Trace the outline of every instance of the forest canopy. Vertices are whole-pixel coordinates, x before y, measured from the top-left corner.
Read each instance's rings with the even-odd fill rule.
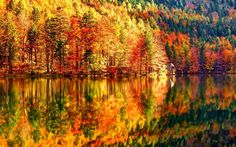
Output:
[[[235,1],[231,0],[204,1],[200,0],[196,1],[190,0],[125,0],[64,0],[59,3],[55,0],[1,0],[0,5],[0,73],[83,73],[88,74],[94,73],[99,74],[103,73],[116,74],[146,74],[154,72],[161,73],[167,73],[168,65],[173,62],[177,72],[186,73],[235,72],[236,68],[236,18]]]

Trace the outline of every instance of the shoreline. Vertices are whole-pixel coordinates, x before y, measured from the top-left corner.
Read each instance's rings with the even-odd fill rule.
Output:
[[[128,74],[107,74],[109,73],[92,74],[74,73],[34,73],[15,73],[11,74],[5,73],[0,73],[0,78],[112,78],[110,79],[117,78],[130,78],[145,77],[149,77],[153,78],[158,77],[163,77],[163,76],[167,77],[171,77],[190,76],[194,75],[199,76],[207,76],[212,75],[210,76],[221,75],[236,75],[236,72],[226,72],[222,73],[188,73],[180,74],[182,73],[170,74],[160,74],[156,73],[154,77],[152,75],[148,74],[136,74],[132,73]]]

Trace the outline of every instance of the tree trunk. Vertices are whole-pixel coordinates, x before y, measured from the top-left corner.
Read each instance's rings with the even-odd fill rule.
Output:
[[[47,72],[48,74],[50,70],[49,69],[49,51],[50,50],[46,49],[46,62]],[[48,47],[47,46],[47,48],[48,48]]]
[[[78,44],[78,40],[76,40],[76,71],[78,71],[79,65],[79,51]]]
[[[12,62],[11,58],[12,54],[11,53],[11,49],[9,49],[8,61],[9,69],[9,74],[12,74],[13,73],[12,66]]]
[[[36,42],[35,51],[35,62],[37,66],[37,50],[38,44]]]
[[[54,55],[53,49],[51,49],[51,57],[50,70],[53,71],[53,63],[54,59],[53,61]]]

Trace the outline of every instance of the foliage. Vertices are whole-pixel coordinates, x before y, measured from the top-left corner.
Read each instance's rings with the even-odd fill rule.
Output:
[[[0,28],[0,36],[3,40],[0,45],[1,50],[0,55],[0,67],[10,73],[19,71],[26,73],[28,68],[35,72],[62,73],[72,72],[98,73],[108,72],[113,74],[126,73],[128,68],[130,73],[134,73],[147,74],[151,72],[160,72],[166,70],[167,64],[171,61],[176,67],[177,72],[188,73],[211,72],[231,72],[235,71],[235,30],[234,8],[235,4],[229,0],[219,2],[209,1],[205,1],[201,4],[191,0],[180,0],[182,1],[169,0],[165,1],[161,0],[148,1],[138,0],[102,0],[96,1],[92,0],[88,1],[84,0],[78,1],[64,1],[59,4],[55,4],[54,0],[50,1],[43,1],[39,3],[35,0],[31,1],[25,0],[10,0],[1,3]],[[210,59],[211,54],[216,55],[215,59]],[[119,69],[112,73],[109,69]],[[135,63],[135,67],[131,65]]]

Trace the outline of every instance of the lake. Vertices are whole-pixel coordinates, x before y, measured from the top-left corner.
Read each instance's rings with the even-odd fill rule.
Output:
[[[105,146],[109,145],[122,146],[137,146],[141,145],[170,146],[204,146],[225,145],[229,146],[236,145],[235,139],[236,135],[236,76],[189,76],[187,77],[162,77],[155,79],[151,79],[144,77],[140,78],[106,79],[68,79],[64,78],[60,79],[28,79],[14,78],[0,79],[0,146],[32,146],[36,145],[43,146],[57,145],[66,146],[82,146],[86,145],[95,146]]]

